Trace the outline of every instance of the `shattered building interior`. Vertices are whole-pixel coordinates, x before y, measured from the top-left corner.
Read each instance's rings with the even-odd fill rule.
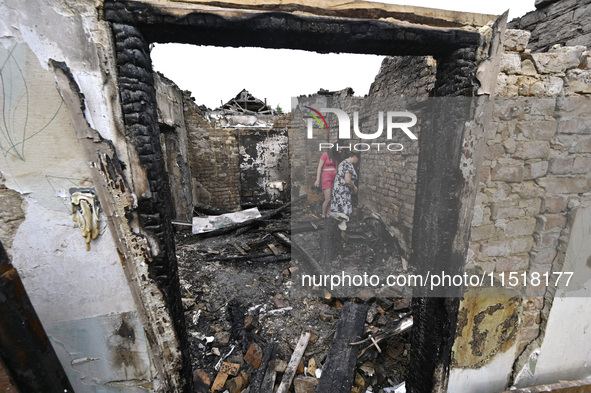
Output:
[[[228,0],[26,1],[0,1],[0,65],[3,101],[0,176],[0,389],[7,392],[365,392],[591,392],[588,283],[591,278],[591,61],[591,0],[535,0],[536,10],[510,22],[505,15],[486,15],[369,2]],[[344,259],[352,263],[369,242],[391,270],[429,276],[434,267],[449,274],[521,280],[502,294],[459,285],[452,296],[406,295],[388,288],[339,296],[329,291],[303,297],[295,288],[301,259],[318,263],[300,244],[317,244],[328,226],[318,219],[319,197],[311,191],[319,154],[305,137],[304,106],[358,112],[365,129],[377,129],[378,102],[396,108],[401,97],[414,103],[420,123],[414,130],[419,140],[404,139],[404,151],[364,153],[358,166],[359,184],[356,206],[364,217],[339,235],[354,245]],[[301,49],[309,51],[376,54],[386,56],[366,98],[355,97],[350,89],[299,96],[299,107],[282,116],[244,89],[216,110],[201,107],[164,75],[153,72],[149,44],[170,42],[217,46]],[[258,217],[195,234],[195,219],[245,212],[260,208]],[[313,131],[327,142],[339,138],[336,116],[327,116],[326,128]],[[561,277],[568,274],[575,284],[569,286]],[[350,143],[364,142],[357,132]]]

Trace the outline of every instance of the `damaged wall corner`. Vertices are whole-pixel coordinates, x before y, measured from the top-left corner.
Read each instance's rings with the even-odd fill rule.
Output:
[[[589,220],[586,214],[591,186],[588,171],[577,167],[575,163],[589,162],[589,149],[581,147],[586,143],[589,120],[588,105],[588,84],[579,83],[589,75],[586,47],[553,47],[545,53],[539,43],[561,42],[562,38],[548,30],[554,21],[564,17],[578,7],[573,1],[556,1],[551,9],[565,13],[548,15],[548,19],[531,22],[542,10],[527,15],[522,18],[534,24],[536,36],[531,46],[535,53],[529,51],[530,32],[507,29],[495,91],[495,110],[492,125],[492,136],[487,143],[472,223],[468,265],[498,275],[518,274],[529,279],[540,277],[564,278],[564,274],[582,278],[580,284],[588,279],[585,244],[576,234],[586,230]],[[567,295],[575,287],[564,288],[566,280],[548,280],[546,285],[529,283],[522,287],[522,313],[516,339],[517,348],[512,357],[508,352],[495,356],[490,363],[473,370],[453,368],[451,380],[464,391],[480,392],[482,388],[469,382],[480,376],[507,376],[496,380],[499,386],[522,388],[564,380],[575,380],[589,375],[584,359],[588,359],[589,350],[586,346],[570,347],[569,343],[586,343],[587,314],[575,317],[588,303],[586,295],[578,298]],[[576,246],[578,257],[566,255]],[[566,360],[577,358],[577,365]],[[542,356],[544,366],[537,367]]]
[[[78,1],[75,12],[62,9],[60,5],[31,1],[26,11],[19,5],[6,0],[0,7],[3,18],[11,22],[3,25],[0,53],[2,79],[11,83],[11,89],[3,89],[0,94],[5,104],[2,114],[4,124],[9,125],[0,138],[0,145],[5,153],[1,160],[3,214],[2,241],[11,246],[9,250],[13,265],[22,273],[24,287],[75,390],[81,392],[113,380],[124,380],[128,377],[149,380],[156,376],[143,334],[131,351],[115,348],[107,341],[115,328],[94,337],[93,346],[87,341],[73,342],[73,333],[101,323],[110,317],[137,313],[137,308],[126,280],[111,232],[102,213],[98,215],[98,227],[92,228],[90,236],[97,235],[89,252],[78,225],[72,221],[72,208],[68,188],[95,188],[95,183],[87,159],[79,142],[68,109],[81,111],[81,117],[101,130],[104,135],[111,135],[109,99],[108,58],[97,60],[109,50],[109,46],[97,49],[103,42],[105,30],[91,24],[98,23],[95,5]],[[68,108],[58,91],[49,59],[63,54],[74,67],[74,72],[87,100],[81,109],[80,90],[75,91],[76,98]],[[116,365],[107,360],[115,355],[132,355],[137,372],[131,374],[127,364]],[[100,348],[105,354],[100,361],[80,362],[76,355],[91,357]],[[141,333],[144,324],[136,318],[130,319],[132,327]],[[101,139],[96,131],[89,144]],[[88,40],[85,31],[93,31],[93,40]]]
[[[140,362],[147,362],[141,369],[143,374],[134,379],[147,383],[154,388],[154,382],[157,377],[160,388],[182,391],[182,383],[179,373],[181,369],[181,353],[177,334],[171,322],[173,321],[161,292],[149,278],[148,266],[153,258],[149,244],[145,237],[132,231],[129,220],[136,214],[136,200],[124,177],[121,164],[111,143],[102,139],[98,133],[89,126],[81,109],[85,107],[78,88],[66,65],[54,62],[53,66],[61,93],[70,112],[82,148],[91,166],[93,178],[107,221],[117,243],[117,250],[139,312],[133,319],[137,325],[140,321],[143,326],[140,331],[144,331],[148,339],[140,345],[150,346],[149,353],[158,354],[154,357],[146,355]],[[61,332],[63,328],[62,324],[54,328]],[[96,337],[110,337],[105,332]],[[89,340],[91,345],[97,345],[94,340]],[[151,371],[150,363],[156,369]]]

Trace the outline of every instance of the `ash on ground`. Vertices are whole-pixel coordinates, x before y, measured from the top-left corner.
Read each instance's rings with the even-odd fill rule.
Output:
[[[194,235],[189,232],[177,232],[177,256],[196,392],[216,391],[241,392],[259,391],[262,378],[267,385],[279,385],[302,332],[310,332],[310,337],[289,392],[313,392],[326,360],[343,304],[350,301],[369,305],[354,374],[353,392],[389,392],[406,380],[410,349],[409,330],[399,328],[410,319],[410,298],[389,290],[373,291],[361,289],[351,297],[338,297],[326,289],[307,294],[297,289],[296,280],[305,258],[291,250],[292,240],[306,245],[308,257],[321,262],[325,220],[318,218],[319,202],[308,204],[304,202],[293,208],[298,220],[290,220],[292,214],[287,210],[231,232],[218,235]],[[346,240],[346,247],[336,246],[335,259],[358,267],[367,258],[380,259],[388,274],[404,271],[396,242],[386,235],[382,226],[374,216],[364,214],[358,209],[358,214],[351,217],[347,231],[339,235]],[[264,355],[274,342],[269,364],[264,364]],[[239,366],[237,371],[229,372],[221,365],[225,363]]]

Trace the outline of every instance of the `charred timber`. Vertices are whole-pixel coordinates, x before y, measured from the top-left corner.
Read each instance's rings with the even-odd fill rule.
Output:
[[[358,342],[361,338],[369,307],[367,305],[347,302],[343,307],[340,319],[337,326],[334,338],[328,353],[320,380],[315,391],[317,393],[341,393],[350,392],[353,385],[357,357],[360,350],[359,346],[352,346],[350,343]]]
[[[263,381],[265,375],[270,361],[274,351],[275,344],[276,343],[272,341],[266,346],[261,363],[261,364],[253,378],[252,382],[250,386],[250,393],[266,393],[261,391],[261,388]]]
[[[160,139],[160,130],[158,125],[156,97],[150,55],[149,45],[142,33],[135,25],[111,23],[115,43],[119,90],[122,111],[125,128],[125,136],[137,153],[139,164],[143,169],[151,191],[144,196],[138,198],[138,211],[139,222],[143,232],[150,236],[157,245],[158,252],[154,253],[148,266],[151,279],[156,282],[164,297],[173,320],[173,324],[181,349],[189,346],[182,303],[172,223],[172,209],[170,184],[163,157]],[[181,376],[186,383],[183,388],[186,393],[192,390],[191,363],[188,351],[182,351],[182,364]]]
[[[164,43],[170,42],[233,47],[252,46],[270,48],[301,49],[323,53],[338,52],[385,55],[442,55],[459,48],[479,45],[480,36],[478,32],[465,30],[443,21],[438,22],[447,26],[433,27],[437,20],[416,22],[433,25],[427,27],[402,21],[388,21],[375,19],[380,15],[362,15],[363,10],[357,10],[356,17],[326,14],[318,15],[323,10],[313,9],[314,15],[306,15],[287,8],[276,8],[272,10],[241,11],[235,6],[225,9],[203,8],[190,11],[184,9],[160,7],[129,1],[114,1],[104,3],[104,15],[106,20],[113,22],[131,24],[140,28],[148,41]],[[408,20],[410,14],[389,16]]]
[[[228,303],[228,311],[230,316],[231,322],[231,334],[234,339],[240,344],[243,352],[244,353],[248,347],[248,340],[245,328],[245,321],[244,314],[242,310],[242,304],[238,300],[234,299]]]
[[[286,261],[291,260],[291,256],[288,254],[278,256],[266,254],[256,254],[252,255],[234,256],[216,258],[213,260],[221,262],[231,262],[252,261],[265,263],[276,262],[282,262]]]

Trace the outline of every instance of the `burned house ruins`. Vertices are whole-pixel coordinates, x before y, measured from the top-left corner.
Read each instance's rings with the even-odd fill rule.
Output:
[[[3,0],[0,4],[2,103],[0,186],[0,310],[0,387],[11,392],[95,392],[294,391],[299,392],[394,391],[403,381],[408,392],[590,391],[589,305],[591,200],[591,62],[588,1],[564,0],[535,1],[537,10],[510,22],[506,17],[376,3],[149,0],[56,2]],[[345,257],[355,260],[366,243],[380,244],[380,255],[397,272],[427,276],[437,269],[458,277],[467,274],[488,279],[508,290],[497,292],[458,285],[452,297],[414,292],[411,298],[395,291],[355,292],[343,298],[328,292],[306,297],[293,289],[298,270],[296,232],[307,233],[310,245],[322,237],[311,188],[319,155],[306,137],[304,106],[356,111],[364,130],[378,130],[378,101],[394,108],[412,107],[417,114],[416,139],[392,140],[405,146],[394,154],[386,149],[365,154],[358,166],[360,190],[356,203],[368,220],[352,223],[342,236],[357,245]],[[386,56],[366,98],[357,97],[348,89],[302,95],[291,114],[281,115],[244,89],[213,111],[200,106],[170,80],[152,70],[149,44],[169,42],[206,45],[298,49],[320,52],[366,53]],[[186,231],[195,216],[216,216],[256,207],[261,216],[207,236]],[[340,131],[336,115],[312,130],[325,142],[335,141]],[[352,132],[348,143],[364,146],[364,137]],[[307,219],[292,227],[295,211]],[[317,258],[304,249],[301,255],[315,263]],[[378,135],[375,143],[390,143],[386,135]]]

